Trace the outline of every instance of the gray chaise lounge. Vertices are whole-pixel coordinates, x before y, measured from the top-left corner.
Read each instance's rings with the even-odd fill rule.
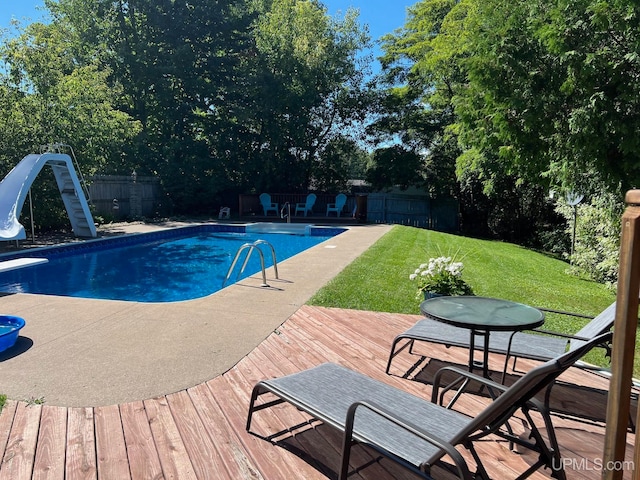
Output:
[[[431,466],[447,456],[454,462],[457,476],[462,479],[472,478],[466,463],[455,447],[462,446],[470,451],[476,464],[475,478],[489,478],[480,458],[474,447],[474,442],[491,434],[506,438],[511,442],[538,452],[540,458],[518,478],[525,478],[542,466],[550,468],[554,477],[560,479],[566,478],[550,416],[545,406],[534,398],[537,393],[552,386],[556,378],[594,346],[611,341],[612,333],[606,333],[572,350],[529,371],[510,387],[505,386],[462,370],[449,367],[445,370],[483,384],[497,397],[474,418],[438,405],[440,374],[436,375],[431,402],[408,393],[338,365],[329,363],[283,377],[259,382],[255,385],[250,402],[246,429],[250,431],[253,413],[286,402],[344,433],[339,480],[346,480],[349,472],[350,448],[355,443],[363,443],[428,479]],[[512,435],[507,423],[516,411],[522,411],[531,427],[531,441]],[[549,440],[540,433],[530,414],[530,410],[536,410],[542,415]],[[266,400],[257,401],[263,394],[270,394]]]

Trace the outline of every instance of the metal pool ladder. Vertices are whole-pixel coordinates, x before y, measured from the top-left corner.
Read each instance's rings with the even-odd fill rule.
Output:
[[[278,273],[276,255],[274,247],[268,241],[259,239],[251,243],[244,243],[238,250],[223,282],[222,287],[224,288],[232,273],[242,252],[248,250],[240,271],[236,274],[236,281],[241,274],[243,273],[246,266],[253,251],[257,251],[259,255],[263,282],[261,286],[264,287],[270,287],[267,283],[266,278],[264,255],[258,246],[262,244],[269,246],[271,251],[275,275],[276,280],[279,278]]]

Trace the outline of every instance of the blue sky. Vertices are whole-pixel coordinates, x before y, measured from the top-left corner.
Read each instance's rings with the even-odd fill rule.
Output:
[[[323,3],[327,6],[329,15],[334,16],[338,13],[344,14],[348,8],[352,7],[359,10],[359,18],[361,24],[367,24],[369,27],[369,33],[373,41],[375,41],[385,34],[390,33],[404,25],[406,18],[406,13],[407,7],[417,3],[418,0],[323,0]],[[374,58],[382,54],[376,44],[373,49]]]
[[[27,18],[33,21],[41,19],[46,13],[42,10],[37,10],[38,6],[44,9],[44,0],[0,0],[0,28],[5,29],[9,26],[12,18],[23,21],[23,18]]]
[[[404,24],[406,17],[406,8],[419,0],[322,0],[328,9],[328,13],[333,16],[339,13],[343,14],[350,7],[360,10],[360,22],[369,25],[369,32],[373,40],[377,40],[382,35],[392,32]],[[28,23],[24,18],[34,21],[42,19],[46,14],[42,9],[44,4],[43,0],[0,0],[0,29],[5,29],[9,27],[12,18]],[[375,46],[372,52],[375,57],[380,56],[380,50]],[[377,62],[373,69],[377,71]]]

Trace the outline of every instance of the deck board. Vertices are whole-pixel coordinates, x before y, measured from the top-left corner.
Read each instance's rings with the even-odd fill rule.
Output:
[[[0,417],[0,479],[155,479],[166,478],[275,480],[297,478],[320,480],[336,478],[341,444],[341,434],[285,403],[254,414],[251,434],[245,431],[248,404],[252,387],[260,380],[288,374],[329,361],[336,362],[424,398],[430,398],[432,373],[443,364],[467,365],[467,350],[430,344],[417,345],[415,356],[404,351],[394,359],[390,376],[384,373],[393,337],[409,328],[420,316],[304,306],[235,366],[224,374],[188,389],[163,396],[129,403],[91,408],[75,408],[35,405],[20,401],[8,401]],[[553,416],[569,479],[598,479],[597,459],[602,456],[604,433],[603,423]],[[603,409],[603,394],[608,388],[607,379],[578,369],[570,369],[561,379],[568,384],[554,392],[557,405],[572,413],[592,395],[597,408]],[[514,478],[537,459],[531,452],[511,453],[505,440],[493,439],[478,443],[477,448],[493,478]],[[352,456],[353,480],[395,479],[412,480],[418,477],[363,446],[356,446]],[[455,407],[469,413],[478,412],[489,400],[481,395],[465,394]],[[498,376],[505,357],[492,354],[489,365]],[[547,471],[538,471],[531,478],[535,480],[550,478]],[[520,372],[536,364],[520,360],[518,365]],[[525,433],[519,422],[513,421],[515,431]],[[628,436],[629,455],[631,459],[633,436]],[[463,455],[473,467],[470,455],[463,451]]]
[[[101,480],[128,480],[131,478],[123,430],[118,405],[95,407],[95,428],[97,459],[98,477]]]
[[[156,479],[163,478],[163,474],[158,453],[155,446],[146,412],[142,401],[125,403],[120,406],[120,413],[128,460],[129,461],[131,477],[133,480]]]
[[[97,480],[97,464],[95,444],[94,409],[86,407],[84,408],[69,408],[67,418],[67,427],[66,460],[65,471],[67,479],[80,480]]]
[[[202,422],[203,427],[207,432],[224,463],[230,478],[236,478],[262,480],[265,479],[254,466],[249,454],[235,431],[229,424],[224,412],[215,400],[212,392],[206,384],[201,384],[187,390]]]
[[[66,440],[67,428],[67,417],[68,411],[66,407],[50,406],[43,406],[41,416],[36,453],[32,477],[33,479],[64,480],[65,474]]]
[[[172,415],[166,398],[163,397],[145,400],[144,404],[151,430],[155,446],[157,450],[160,461],[165,478],[172,478],[190,480],[195,479],[196,476],[182,437],[179,432]]]
[[[10,433],[0,469],[0,479],[15,480],[30,479],[32,474],[39,427],[41,418],[42,405],[23,402],[19,402],[16,408]]]
[[[0,460],[4,458],[6,449],[11,432],[14,418],[18,403],[17,401],[8,399],[0,415]],[[1,467],[0,469],[0,475],[1,473]]]

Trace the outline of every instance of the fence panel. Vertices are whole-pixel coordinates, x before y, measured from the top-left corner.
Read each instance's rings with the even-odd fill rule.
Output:
[[[157,208],[160,187],[158,178],[150,176],[137,176],[134,181],[132,176],[97,175],[89,178],[89,193],[95,214],[116,219],[132,217],[153,216]]]
[[[373,223],[399,224],[444,231],[458,231],[458,208],[457,201],[450,199],[431,199],[427,196],[380,193],[373,193],[368,195],[367,202],[367,221]]]

